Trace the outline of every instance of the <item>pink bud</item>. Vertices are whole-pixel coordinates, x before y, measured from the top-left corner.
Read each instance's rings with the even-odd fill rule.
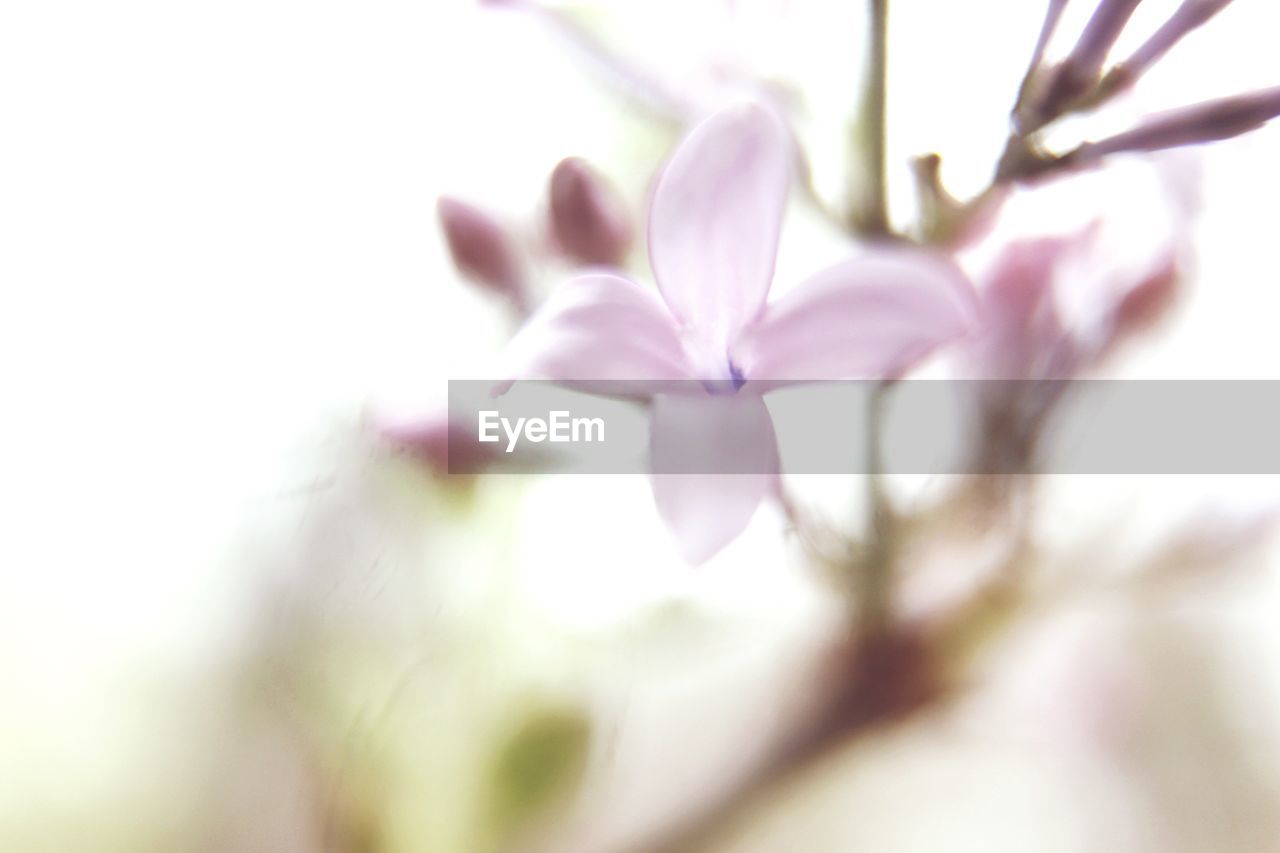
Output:
[[[1280,114],[1280,86],[1202,103],[1154,115],[1134,129],[1099,141],[1085,144],[1070,156],[1078,163],[1089,163],[1111,154],[1132,151],[1152,151],[1230,138],[1258,128]]]
[[[568,157],[557,165],[550,178],[550,202],[549,219],[552,236],[561,252],[582,264],[616,266],[622,263],[630,247],[633,234],[631,223],[623,203],[614,189],[581,159]]]
[[[1165,263],[1152,274],[1127,291],[1115,302],[1110,312],[1110,329],[1103,346],[1106,350],[1129,336],[1147,329],[1165,315],[1176,299],[1181,278],[1176,258],[1170,256]]]
[[[1164,24],[1126,60],[1111,72],[1113,84],[1126,85],[1137,79],[1149,68],[1157,62],[1187,34],[1203,25],[1233,1],[1231,0],[1183,0],[1182,4]]]
[[[482,472],[496,459],[494,445],[480,443],[476,432],[458,419],[452,419],[442,412],[410,422],[381,424],[376,427],[382,438],[395,448],[407,453],[423,463],[436,475],[468,475]]]
[[[509,299],[522,310],[527,304],[523,269],[514,242],[504,227],[488,214],[473,206],[453,198],[441,196],[437,208],[446,242],[455,265],[461,273],[475,282]]]

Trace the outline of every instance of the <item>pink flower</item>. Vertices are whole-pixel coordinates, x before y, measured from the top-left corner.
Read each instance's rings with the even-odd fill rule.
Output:
[[[967,279],[948,258],[917,249],[878,248],[819,272],[782,297],[767,303],[794,158],[789,132],[771,111],[750,103],[722,110],[694,128],[673,154],[658,181],[650,209],[648,244],[658,292],[613,273],[589,273],[564,283],[513,341],[509,352],[515,377],[560,380],[694,380],[687,393],[653,393],[651,401],[651,464],[657,508],[690,562],[701,563],[743,531],[778,475],[774,428],[761,394],[780,382],[896,376],[936,347],[967,333],[976,311]],[[661,473],[726,468],[741,459],[754,460],[742,474]]]
[[[1177,294],[1180,270],[1186,263],[1188,235],[1197,201],[1187,185],[1197,183],[1185,160],[1169,158],[1154,163],[1127,162],[1014,191],[994,218],[991,231],[961,253],[962,262],[978,288],[983,309],[982,332],[973,336],[974,373],[985,379],[1067,379],[1093,367],[1128,337],[1160,316]]]

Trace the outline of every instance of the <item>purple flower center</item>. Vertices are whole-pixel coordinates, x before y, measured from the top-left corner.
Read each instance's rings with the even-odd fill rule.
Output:
[[[727,363],[729,375],[727,379],[717,379],[713,380],[707,379],[702,380],[702,385],[709,394],[718,395],[735,393],[746,384],[747,378],[740,368],[730,360]]]

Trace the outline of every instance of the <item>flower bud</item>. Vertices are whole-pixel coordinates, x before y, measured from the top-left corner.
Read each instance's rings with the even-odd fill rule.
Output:
[[[393,421],[385,419],[374,426],[383,440],[393,447],[408,454],[423,464],[435,475],[468,475],[483,472],[496,458],[495,445],[480,443],[474,430],[457,418],[452,418],[444,411],[411,421]]]
[[[1114,153],[1140,151],[1147,152],[1231,138],[1261,127],[1280,113],[1280,86],[1254,92],[1206,102],[1154,115],[1134,129],[1094,142],[1086,143],[1069,156],[1078,164],[1090,163]]]
[[[1121,341],[1152,326],[1168,312],[1176,300],[1181,279],[1179,266],[1175,257],[1171,255],[1160,267],[1117,299],[1110,311],[1110,326],[1103,348],[1108,350]]]
[[[445,239],[455,266],[464,276],[512,301],[517,307],[523,309],[527,304],[524,273],[514,242],[504,227],[488,214],[473,206],[453,198],[442,196],[438,201],[437,209]]]
[[[549,224],[553,238],[560,252],[582,264],[616,266],[622,263],[630,247],[632,236],[632,227],[623,203],[614,189],[581,159],[569,158],[560,162],[553,171],[550,180]]]
[[[1162,26],[1127,59],[1110,72],[1104,85],[1110,90],[1128,85],[1137,79],[1149,68],[1157,62],[1186,35],[1206,23],[1233,0],[1183,0],[1182,4]]]
[[[1071,59],[1077,73],[1091,79],[1096,78],[1112,49],[1131,17],[1142,0],[1101,0],[1071,53]]]

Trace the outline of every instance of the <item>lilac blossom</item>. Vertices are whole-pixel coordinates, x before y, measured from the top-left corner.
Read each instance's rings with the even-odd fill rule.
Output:
[[[957,266],[944,256],[913,248],[877,248],[822,270],[779,299],[767,303],[794,158],[788,131],[774,113],[758,105],[744,104],[719,111],[692,130],[675,151],[657,183],[650,210],[647,246],[658,292],[612,272],[596,272],[575,278],[560,286],[510,345],[511,376],[562,381],[637,380],[648,382],[695,380],[651,395],[651,466],[655,472],[721,469],[733,459],[752,459],[754,474],[655,473],[652,484],[658,509],[690,563],[706,561],[744,529],[778,477],[774,428],[761,393],[780,384],[810,380],[896,376],[932,350],[967,333],[976,312],[971,288]]]

